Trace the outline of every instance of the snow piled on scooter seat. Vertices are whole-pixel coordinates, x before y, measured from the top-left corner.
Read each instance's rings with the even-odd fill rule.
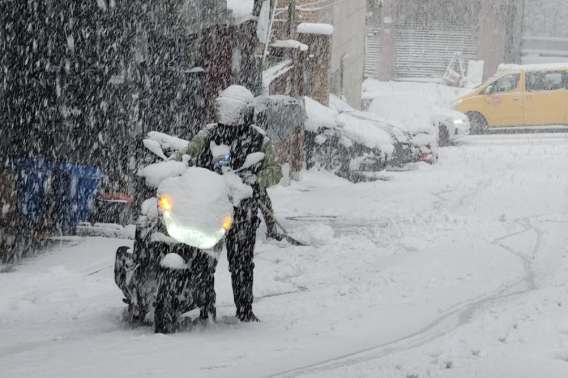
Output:
[[[160,183],[157,193],[159,202],[165,195],[171,204],[171,209],[163,211],[163,216],[170,236],[179,242],[203,249],[212,248],[224,235],[223,226],[229,216],[233,216],[233,207],[229,199],[229,190],[222,176],[203,168],[188,168],[182,176],[169,178]]]

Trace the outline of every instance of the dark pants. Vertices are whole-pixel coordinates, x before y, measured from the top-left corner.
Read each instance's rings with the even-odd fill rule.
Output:
[[[270,235],[275,235],[278,233],[275,222],[272,216],[268,213],[264,207],[260,206],[260,210],[262,214],[267,230],[267,235],[272,236]],[[268,194],[266,189],[260,189],[260,200],[267,208],[269,210],[274,213],[271,200]]]
[[[256,238],[256,231],[259,225],[260,221],[258,217],[258,201],[251,199],[243,200],[240,207],[235,209],[233,226],[228,233],[226,239],[227,254],[229,265],[229,270],[231,273],[234,301],[237,308],[237,314],[245,313],[252,310],[253,296],[253,273],[255,265],[253,261]]]

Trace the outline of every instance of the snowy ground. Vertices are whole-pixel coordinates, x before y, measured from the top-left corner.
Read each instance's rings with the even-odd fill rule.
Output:
[[[167,336],[153,334],[151,326],[132,328],[118,320],[124,307],[120,291],[114,285],[111,266],[116,247],[132,242],[112,239],[85,238],[51,250],[0,275],[0,374],[1,378],[40,377],[74,378],[125,377],[460,377],[567,377],[568,367],[568,181],[568,137],[564,134],[467,137],[454,147],[441,149],[439,165],[418,165],[415,171],[389,173],[391,180],[355,185],[322,172],[309,172],[302,183],[271,191],[277,214],[296,235],[311,240],[311,248],[264,242],[261,229],[256,259],[255,312],[264,322],[256,324],[211,324]],[[234,314],[225,256],[216,272],[220,315]]]

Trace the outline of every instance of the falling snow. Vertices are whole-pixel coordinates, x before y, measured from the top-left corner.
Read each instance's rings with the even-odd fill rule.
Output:
[[[564,0],[180,0],[0,1],[0,377],[5,378],[271,377],[500,378],[536,377],[565,378],[568,371],[568,171],[568,3]],[[491,80],[514,71],[518,88],[498,87]],[[525,71],[535,71],[548,86],[536,90]],[[460,108],[470,94],[477,109]]]

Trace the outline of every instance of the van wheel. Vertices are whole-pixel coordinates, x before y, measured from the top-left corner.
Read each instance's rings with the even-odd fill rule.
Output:
[[[485,134],[487,132],[488,126],[486,118],[481,114],[476,112],[470,112],[465,114],[469,117],[469,119],[471,128],[470,129],[470,134],[475,135]]]

